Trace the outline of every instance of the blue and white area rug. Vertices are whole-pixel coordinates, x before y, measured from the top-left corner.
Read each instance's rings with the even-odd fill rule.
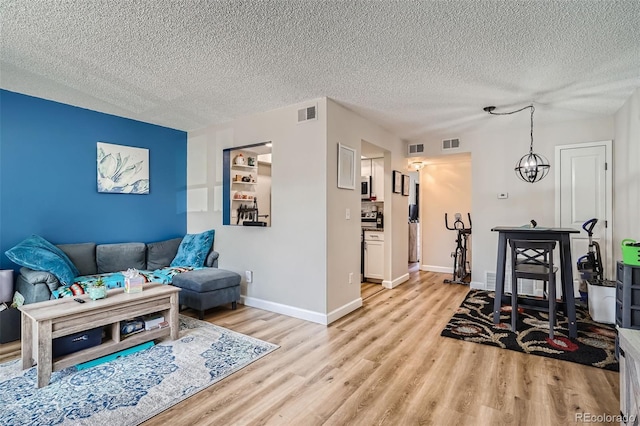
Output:
[[[49,385],[41,389],[36,388],[36,367],[21,371],[21,360],[15,360],[0,365],[0,425],[137,425],[228,376],[278,348],[276,345],[217,326],[180,315],[180,338],[176,341],[167,341],[142,351],[82,370],[72,367],[53,373]]]

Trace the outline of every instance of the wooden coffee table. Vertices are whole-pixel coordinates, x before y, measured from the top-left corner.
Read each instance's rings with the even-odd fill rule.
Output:
[[[141,293],[125,294],[123,289],[110,290],[106,299],[92,300],[86,295],[78,296],[86,302],[81,304],[71,297],[20,306],[22,321],[22,368],[27,369],[37,363],[37,387],[48,386],[52,371],[58,371],[67,367],[91,360],[153,340],[168,337],[175,341],[179,335],[179,327],[178,314],[179,310],[178,295],[180,288],[169,285],[151,283],[145,285]],[[52,356],[52,340],[56,338],[107,325],[107,336],[100,345],[81,350],[55,359]],[[124,338],[120,336],[120,321],[152,313],[162,313],[170,327],[141,332]]]

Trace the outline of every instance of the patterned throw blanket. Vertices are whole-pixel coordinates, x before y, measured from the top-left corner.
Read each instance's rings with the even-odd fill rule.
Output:
[[[85,294],[88,286],[94,283],[101,277],[107,289],[124,288],[125,284],[125,278],[123,272],[116,272],[114,273],[107,273],[91,275],[78,276],[70,286],[60,287],[52,292],[55,298],[70,297]],[[151,271],[142,270],[138,271],[143,278],[145,283],[156,282],[154,283],[170,284],[175,275],[193,270],[205,269],[201,267],[167,267]]]

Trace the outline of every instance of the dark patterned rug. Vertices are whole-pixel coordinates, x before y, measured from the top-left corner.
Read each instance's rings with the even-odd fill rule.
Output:
[[[493,325],[493,315],[494,293],[480,290],[471,290],[463,302],[442,332],[442,336],[489,345],[530,354],[549,357],[619,372],[619,366],[615,356],[615,345],[616,331],[614,326],[595,322],[589,316],[588,309],[576,306],[576,315],[578,330],[578,339],[569,339],[566,319],[560,312],[557,316],[558,323],[555,328],[554,339],[549,339],[548,313],[519,308],[518,325],[518,334],[511,332],[511,306],[503,306],[499,325]]]

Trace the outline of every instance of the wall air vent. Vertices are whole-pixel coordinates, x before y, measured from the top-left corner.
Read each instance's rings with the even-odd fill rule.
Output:
[[[496,279],[496,274],[495,272],[485,271],[485,281],[486,285],[485,286],[485,290],[492,291],[496,290],[495,289]]]
[[[491,291],[495,291],[496,279],[496,272],[492,271],[485,271],[486,290]],[[505,275],[504,292],[511,292],[511,288],[510,261],[509,264],[505,271]]]
[[[451,139],[443,140],[442,143],[442,151],[447,150],[458,149],[460,146],[460,142],[458,138],[454,138],[456,139]]]
[[[419,154],[424,153],[424,144],[419,143],[421,144],[409,144],[408,147],[408,153],[411,154]]]
[[[304,108],[298,110],[298,123],[304,122],[317,119],[317,108],[316,105]]]
[[[518,292],[521,294],[534,296],[538,296],[543,293],[536,290],[536,283],[534,280],[526,279],[520,279],[518,282],[519,288]],[[486,285],[485,289],[489,291],[495,291],[496,279],[496,272],[490,271],[485,271],[485,279]],[[507,259],[507,263],[505,267],[505,274],[504,293],[511,293],[511,268],[509,259]]]

